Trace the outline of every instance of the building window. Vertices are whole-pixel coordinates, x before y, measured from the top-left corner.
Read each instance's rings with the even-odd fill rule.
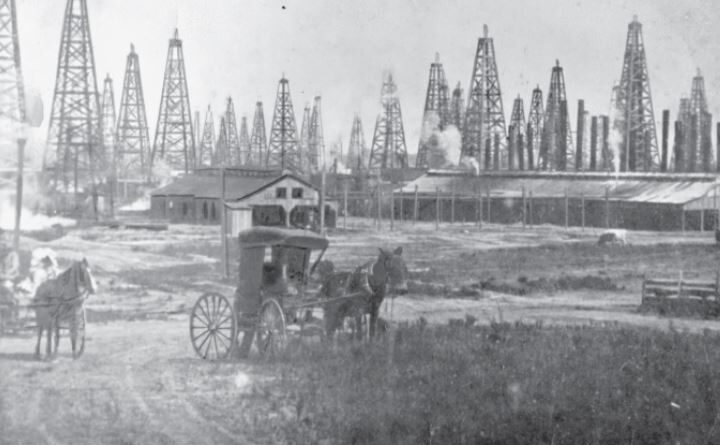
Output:
[[[204,202],[203,205],[203,218],[207,220],[208,218],[208,206],[207,202]]]
[[[188,205],[187,203],[183,203],[182,206],[182,212],[183,216],[187,216],[188,212]]]
[[[217,219],[216,208],[216,206],[214,202],[211,205],[211,218],[213,221]]]
[[[278,187],[280,188],[276,188],[276,198],[280,199],[284,199],[287,198],[287,189],[283,187]]]
[[[298,188],[293,188],[292,191],[292,198],[295,199],[302,199],[304,190],[304,189],[300,187]]]

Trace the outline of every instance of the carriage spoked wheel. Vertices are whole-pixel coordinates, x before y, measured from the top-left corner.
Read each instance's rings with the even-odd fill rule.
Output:
[[[190,334],[192,345],[198,356],[206,360],[219,360],[227,358],[236,347],[238,323],[236,314],[231,301],[221,294],[215,293],[206,293],[198,299],[191,313],[190,320]]]
[[[265,358],[273,358],[284,350],[287,342],[286,323],[285,316],[281,306],[276,299],[271,298],[265,301],[261,307],[259,317],[257,331],[257,344],[260,354]]]

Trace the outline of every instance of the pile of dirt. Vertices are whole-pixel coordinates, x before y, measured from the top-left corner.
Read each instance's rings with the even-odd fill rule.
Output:
[[[561,275],[560,277],[549,279],[544,277],[535,279],[529,279],[521,275],[516,281],[511,281],[497,280],[493,277],[479,283],[480,289],[485,290],[514,295],[526,295],[540,292],[545,293],[553,293],[558,291],[589,290],[617,291],[622,289],[607,276],[591,275],[575,276],[571,275]]]

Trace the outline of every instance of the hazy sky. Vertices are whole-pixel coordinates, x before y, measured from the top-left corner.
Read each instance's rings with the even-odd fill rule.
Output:
[[[545,93],[556,58],[563,66],[574,125],[577,100],[583,98],[591,114],[607,114],[612,84],[619,80],[628,24],[636,13],[643,25],[656,118],[668,107],[675,119],[680,96],[690,94],[691,81],[698,67],[704,72],[711,110],[717,117],[720,113],[716,92],[720,81],[720,8],[711,0],[584,1],[580,0],[509,0],[505,2],[473,0],[284,0],[87,0],[100,89],[107,72],[114,78],[117,107],[129,45],[134,42],[140,60],[152,140],[159,106],[168,41],[177,26],[183,40],[192,109],[205,111],[209,103],[218,117],[229,94],[233,97],[238,115],[246,115],[251,124],[256,99],[264,101],[266,122],[270,125],[278,81],[284,72],[289,81],[299,127],[304,106],[316,95],[322,95],[326,146],[341,137],[347,147],[354,113],[361,112],[366,138],[369,145],[379,101],[383,70],[392,69],[398,85],[409,151],[416,152],[430,64],[438,51],[451,87],[461,80],[466,95],[477,41],[487,23],[495,44],[506,115],[509,119],[513,99],[520,93],[528,110],[531,91],[538,83]],[[41,93],[46,107],[46,123],[33,139],[36,146],[45,137],[54,84],[65,0],[17,0],[23,66],[27,85]]]

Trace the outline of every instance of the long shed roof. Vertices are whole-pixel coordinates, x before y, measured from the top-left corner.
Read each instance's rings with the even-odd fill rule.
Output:
[[[704,175],[671,178],[630,176],[625,178],[608,176],[593,175],[554,176],[549,174],[520,176],[516,175],[505,176],[496,174],[474,176],[470,175],[444,172],[430,172],[399,189],[401,193],[414,194],[416,190],[420,194],[436,194],[438,190],[443,194],[454,193],[459,196],[473,196],[490,194],[491,197],[521,198],[522,194],[532,192],[533,198],[563,198],[567,192],[570,197],[584,197],[589,200],[605,199],[607,193],[608,199],[614,201],[638,202],[679,205],[684,205],[713,194],[714,189],[720,185],[715,179]]]

